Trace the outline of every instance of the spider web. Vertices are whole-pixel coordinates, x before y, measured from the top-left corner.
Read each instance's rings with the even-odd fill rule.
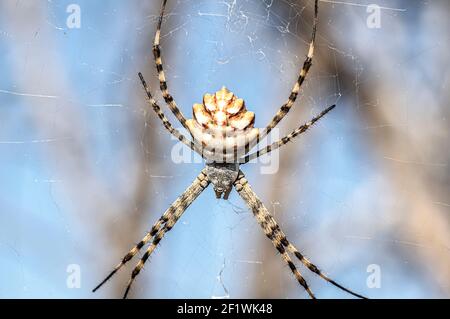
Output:
[[[6,58],[1,62],[5,75],[0,80],[0,179],[0,204],[4,212],[0,216],[0,297],[92,297],[90,290],[107,273],[198,174],[203,165],[194,159],[180,161],[178,144],[170,138],[146,104],[136,73],[141,70],[162,104],[152,60],[151,45],[159,10],[159,1],[135,1],[131,4],[113,1],[76,1],[81,11],[81,27],[72,29],[67,24],[69,2],[53,1],[29,3],[4,0],[0,6],[0,49]],[[279,154],[243,168],[251,185],[293,243],[329,275],[346,286],[371,297],[444,297],[449,295],[448,184],[448,119],[448,76],[445,50],[448,37],[448,4],[444,1],[321,1],[315,62],[294,108],[282,122],[277,133],[281,138],[329,105],[338,104],[337,109],[294,143],[283,147]],[[311,33],[313,1],[273,0],[170,0],[162,34],[163,57],[170,90],[183,112],[190,117],[192,103],[199,103],[206,92],[213,93],[224,85],[245,101],[248,109],[256,113],[256,126],[263,127],[286,100],[305,57]],[[257,297],[301,298],[305,296],[241,199],[234,192],[228,202],[217,201],[209,188],[196,200],[154,253],[133,287],[133,296],[166,298],[234,298]],[[95,296],[120,297],[133,266],[134,261]],[[318,297],[343,297],[347,296],[301,268]],[[72,265],[80,266],[80,288],[68,285]],[[370,27],[373,7],[380,9],[381,27]],[[371,268],[381,270],[380,287],[373,287]],[[433,262],[433,268],[425,263],[424,258]]]

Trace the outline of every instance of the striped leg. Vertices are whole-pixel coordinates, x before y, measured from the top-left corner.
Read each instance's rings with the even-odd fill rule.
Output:
[[[191,141],[182,134],[177,130],[175,129],[167,118],[162,111],[160,107],[157,103],[153,97],[149,88],[142,74],[143,73],[138,73],[139,77],[146,93],[148,98],[148,101],[166,129],[176,138],[181,142],[203,157],[204,157],[203,151],[203,147],[194,141]]]
[[[273,219],[263,204],[253,191],[245,178],[243,173],[239,171],[239,175],[234,185],[238,193],[252,210],[258,222],[263,229],[267,237],[271,240],[273,244],[282,256],[283,260],[287,263],[290,269],[299,283],[307,292],[312,299],[316,299],[314,295],[307,283],[292,261],[285,248],[282,241],[285,237],[277,224]]]
[[[94,293],[96,291],[101,287],[120,269],[138,253],[143,246],[144,246],[168,224],[175,216],[177,208],[185,206],[191,195],[196,192],[199,187],[207,186],[209,182],[206,177],[206,174],[203,170],[196,179],[186,191],[174,202],[172,204],[153,226],[151,229],[138,244],[133,247],[123,258],[121,261],[105,279],[97,286],[93,290]]]
[[[298,251],[296,247],[292,244],[285,238],[283,245],[293,254],[311,271],[318,275],[326,281],[338,288],[356,297],[363,299],[367,299],[367,297],[365,297],[346,288],[333,280],[324,274],[317,266],[312,263]]]
[[[172,205],[164,214],[154,225],[152,228],[137,245],[136,245],[125,255],[121,261],[105,279],[98,285],[92,290],[95,292],[105,284],[112,276],[116,274],[119,269],[120,269],[138,253],[142,247],[148,243],[152,237],[154,237],[156,233],[160,230],[161,226],[167,222],[169,218],[174,212],[174,206]]]
[[[152,242],[145,253],[132,272],[131,277],[127,285],[123,298],[127,298],[128,294],[133,283],[135,279],[142,269],[145,263],[154,251],[165,234],[170,231],[185,211],[210,183],[204,171],[197,177],[197,178],[191,186],[185,191],[186,197],[179,205],[175,207],[174,213],[170,215],[167,221],[164,225],[155,235]]]
[[[186,119],[182,113],[179,109],[174,99],[168,90],[168,87],[163,67],[161,55],[160,41],[161,33],[161,28],[165,10],[167,0],[163,0],[162,6],[157,28],[155,35],[153,48],[153,52],[157,71],[160,83],[160,87],[163,97],[169,108],[181,124],[185,128],[189,131],[188,127],[186,124]]]
[[[314,17],[312,36],[307,57],[300,72],[297,82],[295,84],[287,101],[280,109],[272,120],[261,134],[261,139],[268,135],[270,132],[286,115],[290,110],[297,98],[301,87],[312,65],[312,61],[314,53],[316,33],[317,29],[318,15],[318,0],[315,0]]]
[[[290,243],[285,235],[282,231],[273,217],[263,205],[251,188],[245,178],[244,174],[241,171],[235,184],[236,189],[239,193],[254,211],[254,213],[262,227],[265,229],[266,235],[279,245],[280,245],[298,258],[308,269],[336,287],[358,298],[366,299],[367,298],[344,287],[328,277],[315,265],[313,264],[297,250],[295,246]]]
[[[249,162],[260,157],[261,156],[271,152],[271,151],[275,150],[288,143],[293,139],[298,136],[304,133],[309,129],[323,117],[337,106],[333,105],[323,111],[317,116],[307,123],[301,126],[288,135],[278,141],[271,144],[266,147],[251,154],[247,155],[238,162],[244,164]]]

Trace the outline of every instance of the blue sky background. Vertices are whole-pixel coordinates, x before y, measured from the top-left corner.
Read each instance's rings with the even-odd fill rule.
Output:
[[[0,3],[0,68],[0,298],[120,298],[136,259],[94,296],[91,291],[196,176],[203,164],[175,164],[170,155],[175,144],[147,105],[136,73],[142,71],[163,106],[157,87],[151,49],[159,1],[76,1],[81,9],[81,29],[69,29],[66,24],[68,1],[38,1],[28,2],[7,0]],[[448,216],[448,71],[445,51],[448,44],[448,4],[444,1],[376,1],[381,7],[381,29],[367,28],[367,2],[338,3],[322,1],[316,61],[299,102],[282,123],[279,134],[285,134],[335,102],[339,107],[307,134],[282,149],[276,174],[261,174],[261,162],[244,168],[250,182],[292,242],[333,278],[356,291],[374,298],[448,297],[450,292]],[[288,96],[306,52],[311,24],[311,1],[207,1],[169,0],[168,18],[163,27],[163,52],[170,89],[184,113],[190,117],[192,104],[200,102],[204,93],[217,91],[223,84],[246,101],[247,108],[256,113],[258,128],[265,125]],[[207,189],[188,210],[152,256],[133,287],[132,296],[150,298],[270,297],[275,298],[307,298],[236,193],[227,201],[216,201],[212,189]],[[349,297],[303,269],[318,298]],[[381,288],[370,288],[367,284],[369,264],[381,267]],[[70,288],[67,284],[69,265],[78,265],[81,272],[81,288]]]

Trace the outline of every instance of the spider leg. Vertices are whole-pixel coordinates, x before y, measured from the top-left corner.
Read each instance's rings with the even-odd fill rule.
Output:
[[[156,101],[153,97],[149,88],[142,74],[143,73],[138,73],[139,77],[146,93],[148,98],[148,101],[166,129],[176,138],[181,142],[203,157],[204,157],[203,151],[203,147],[194,141],[191,141],[176,129],[172,125],[165,115]]]
[[[323,273],[317,266],[312,263],[298,251],[296,247],[292,244],[285,238],[284,242],[284,246],[292,253],[311,271],[318,275],[326,281],[338,288],[356,297],[363,299],[368,299],[368,298],[352,291],[350,289],[346,288],[330,278]]]
[[[316,299],[314,295],[307,283],[292,261],[285,248],[282,242],[284,236],[276,223],[269,217],[271,216],[263,204],[250,187],[246,179],[244,174],[240,171],[237,179],[234,184],[236,189],[239,194],[251,209],[258,222],[263,229],[266,235],[272,242],[275,247],[282,256],[283,260],[287,263],[290,269],[299,283],[306,291],[312,299]]]
[[[183,207],[187,208],[191,203],[187,204],[191,198],[193,194],[197,194],[195,197],[199,195],[199,189],[203,190],[205,188],[209,185],[209,182],[204,171],[202,171],[193,183],[186,190],[182,195],[178,197],[166,211],[158,220],[140,242],[136,245],[123,257],[121,261],[105,279],[98,285],[93,289],[93,292],[97,291],[100,287],[104,285],[110,278],[139,252],[141,248],[147,244],[153,237],[157,236],[160,231],[171,221],[177,212],[178,207]]]
[[[268,211],[251,188],[241,171],[234,185],[239,194],[250,207],[252,209],[255,216],[267,235],[281,253],[280,246],[286,249],[293,254],[311,271],[315,273],[328,282],[340,289],[359,298],[365,299],[367,298],[344,287],[328,277],[315,265],[313,264],[297,250],[295,246],[290,243],[271,214]],[[291,264],[288,265],[292,268]],[[303,286],[302,282],[299,283]]]
[[[186,195],[183,201],[179,201],[178,205],[173,205],[174,211],[168,218],[167,222],[159,230],[155,235],[152,242],[149,246],[147,250],[144,254],[141,259],[137,264],[132,272],[131,277],[127,285],[123,298],[127,298],[128,294],[133,283],[135,279],[142,269],[145,263],[154,251],[165,234],[170,231],[185,211],[200,194],[207,188],[210,183],[204,171],[203,171],[192,184],[185,192],[183,195]]]
[[[137,245],[136,245],[123,257],[121,261],[105,279],[99,284],[94,288],[92,292],[96,292],[100,288],[113,276],[116,274],[119,269],[120,269],[138,253],[143,246],[147,244],[150,240],[160,229],[163,224],[166,223],[170,215],[172,215],[174,210],[172,205],[164,214],[154,225],[152,228]]]
[[[244,164],[249,162],[260,157],[261,156],[271,152],[271,151],[275,150],[288,143],[293,139],[298,136],[304,133],[308,130],[323,117],[337,106],[333,105],[323,111],[317,116],[315,117],[307,123],[301,126],[292,132],[290,134],[266,147],[251,154],[247,155],[238,162]]]
[[[160,89],[163,97],[167,105],[174,115],[182,125],[185,128],[189,131],[189,129],[186,123],[186,119],[178,107],[173,97],[169,92],[167,83],[163,67],[161,55],[160,41],[161,33],[161,28],[164,16],[165,8],[168,0],[163,0],[160,16],[158,22],[157,29],[155,35],[153,49],[154,58],[159,79],[160,83]]]
[[[260,139],[261,139],[268,135],[273,128],[283,119],[290,110],[297,98],[301,87],[312,65],[312,61],[314,53],[316,35],[318,19],[318,0],[315,0],[314,13],[314,19],[312,35],[308,53],[306,59],[300,72],[297,80],[286,103],[282,106],[272,120],[267,126],[261,134]]]

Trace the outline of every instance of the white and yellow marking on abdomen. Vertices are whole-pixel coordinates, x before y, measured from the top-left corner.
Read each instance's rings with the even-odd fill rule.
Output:
[[[187,120],[187,125],[193,138],[205,147],[205,154],[207,159],[216,162],[231,162],[245,155],[247,145],[253,146],[259,135],[259,130],[254,127],[255,114],[246,110],[245,104],[244,100],[237,98],[234,94],[224,87],[214,94],[205,94],[203,100],[203,104],[194,104],[193,109],[193,119]]]

